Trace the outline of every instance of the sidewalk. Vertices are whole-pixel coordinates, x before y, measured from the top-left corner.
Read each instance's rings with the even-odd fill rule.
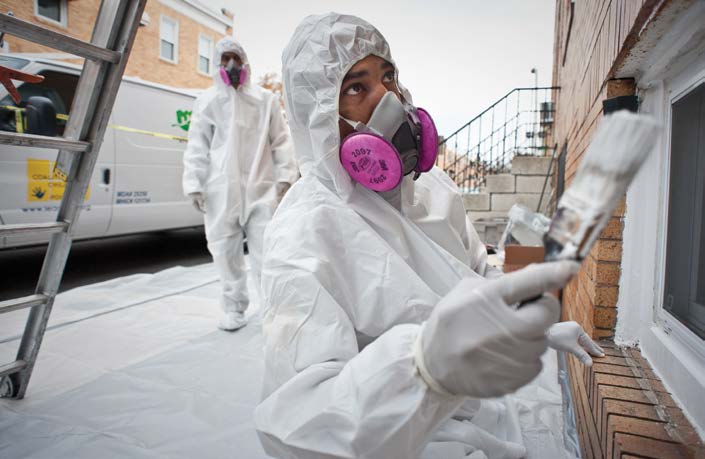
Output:
[[[217,330],[219,284],[212,263],[189,268],[177,267],[154,274],[133,275],[75,289],[59,294],[25,400],[0,400],[0,458],[74,458],[115,457],[144,458],[267,458],[259,443],[252,420],[252,413],[260,397],[263,368],[261,322],[254,297],[248,326],[234,334]],[[527,448],[539,452],[528,457],[542,457],[562,442],[561,392],[556,382],[555,353],[546,353],[544,371],[535,382],[513,396]],[[0,358],[4,362],[13,360],[28,311],[18,311],[5,315],[0,323]]]

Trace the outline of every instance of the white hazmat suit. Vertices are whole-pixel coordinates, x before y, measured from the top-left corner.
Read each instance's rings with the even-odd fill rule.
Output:
[[[241,318],[249,303],[243,248],[243,230],[246,234],[253,276],[258,287],[263,233],[277,205],[277,189],[293,183],[298,178],[289,131],[276,95],[248,81],[236,89],[222,80],[216,67],[214,85],[197,98],[192,112],[187,146],[184,157],[183,192],[193,198],[196,206],[203,206],[207,243],[220,276],[222,287],[221,305],[226,314],[220,328],[235,329],[245,322],[227,324],[228,315]],[[247,56],[242,46],[231,38],[224,38],[216,44],[214,62],[219,65],[222,53],[230,52],[239,56],[251,76]]]
[[[437,167],[414,181],[409,175],[401,183],[401,211],[380,195],[353,182],[341,164],[338,103],[341,81],[351,67],[366,56],[375,55],[393,63],[386,40],[374,27],[359,18],[332,13],[304,19],[283,53],[285,104],[302,176],[285,197],[265,235],[262,283],[264,300],[265,368],[263,398],[255,412],[255,424],[266,452],[274,457],[293,459],[371,458],[458,457],[524,457],[525,447],[505,440],[521,442],[521,434],[504,420],[502,403],[453,395],[430,387],[429,381],[420,375],[419,357],[424,324],[443,303],[453,303],[453,293],[465,300],[456,287],[475,282],[489,283],[508,278],[487,264],[486,250],[468,220],[456,185]],[[529,347],[545,350],[544,328],[557,319],[558,303],[551,299],[543,325]],[[519,378],[506,374],[507,388],[528,382],[539,370]],[[517,316],[501,299],[492,304],[513,321]],[[505,340],[515,359],[523,350],[510,334]],[[493,381],[476,381],[490,395]],[[435,369],[426,352],[426,372]],[[482,376],[484,370],[463,365]],[[411,101],[408,91],[399,86],[407,101]],[[505,290],[513,291],[513,285],[504,283]],[[444,443],[450,449],[432,449]],[[502,429],[502,440],[494,436]],[[521,310],[538,310],[529,305]]]

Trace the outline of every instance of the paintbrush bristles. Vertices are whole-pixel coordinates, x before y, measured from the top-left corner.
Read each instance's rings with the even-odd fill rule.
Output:
[[[579,167],[578,176],[583,170],[598,169],[612,176],[634,175],[653,147],[659,134],[659,125],[651,116],[633,113],[623,110],[618,112],[605,116],[598,126],[597,131]]]

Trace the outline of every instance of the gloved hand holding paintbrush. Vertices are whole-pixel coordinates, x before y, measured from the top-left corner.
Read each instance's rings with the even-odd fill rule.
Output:
[[[580,346],[597,356],[601,351],[579,327],[565,326],[553,333],[547,333],[559,318],[560,306],[557,299],[545,293],[563,288],[579,270],[581,260],[587,255],[637,171],[648,155],[658,135],[657,125],[650,117],[626,112],[618,112],[603,119],[570,188],[562,196],[545,238],[546,263],[536,264],[492,280],[481,278],[465,278],[437,304],[418,337],[415,352],[415,363],[421,377],[432,390],[451,396],[492,397],[512,392],[532,380],[541,370],[540,358],[549,344],[577,354],[585,364],[590,364],[590,357]]]

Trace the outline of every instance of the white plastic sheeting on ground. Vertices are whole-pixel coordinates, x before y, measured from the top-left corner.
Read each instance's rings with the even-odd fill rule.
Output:
[[[75,289],[58,295],[26,398],[22,400],[0,400],[0,458],[85,458],[108,457],[151,458],[265,458],[252,423],[252,413],[260,397],[263,367],[261,325],[254,293],[249,325],[234,334],[215,329],[219,313],[217,275],[211,264],[190,268],[176,267],[153,275],[140,274]],[[531,457],[545,457],[546,451],[556,451],[559,455],[550,457],[570,457],[562,448],[561,393],[558,385],[555,353],[544,355],[545,369],[536,381],[511,397]],[[8,363],[14,359],[27,311],[5,314],[0,322],[0,363]]]

